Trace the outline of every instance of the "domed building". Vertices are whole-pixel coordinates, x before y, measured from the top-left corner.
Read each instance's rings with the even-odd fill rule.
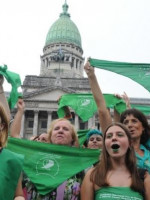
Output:
[[[41,133],[46,132],[52,120],[58,118],[57,113],[58,105],[57,101],[61,95],[69,93],[86,93],[90,92],[90,88],[89,84],[88,79],[83,77],[83,64],[84,62],[82,45],[80,33],[75,23],[70,19],[70,15],[68,12],[68,6],[66,2],[62,5],[63,9],[58,19],[53,23],[48,32],[43,50],[43,55],[39,58],[41,58],[40,76],[34,76],[28,75],[26,76],[22,86],[23,94],[26,106],[24,116],[22,120],[22,126],[21,135],[25,138],[29,138],[33,135],[37,135]],[[73,118],[73,122],[77,129],[86,129],[90,127],[94,124],[95,126],[95,117],[91,118],[87,123],[83,123],[77,115],[72,111]]]
[[[61,74],[61,78],[82,78],[83,76],[83,62],[84,60],[82,56],[83,54],[82,46],[81,41],[81,37],[78,29],[74,22],[70,19],[70,15],[68,12],[68,5],[65,3],[63,6],[63,11],[60,15],[59,19],[54,22],[52,26],[50,28],[47,35],[45,45],[43,51],[43,56],[41,56],[41,66],[40,75],[43,76],[51,76],[59,78],[60,74]]]

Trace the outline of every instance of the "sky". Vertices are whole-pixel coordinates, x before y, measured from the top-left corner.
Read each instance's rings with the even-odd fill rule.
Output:
[[[150,63],[150,0],[94,0],[90,1],[80,0],[67,0],[69,7],[68,11],[71,15],[71,19],[77,26],[81,35],[82,43],[82,47],[84,52],[83,56],[86,60],[89,56],[93,58],[105,60],[142,63]],[[1,0],[0,1],[0,66],[7,65],[9,70],[20,74],[22,83],[26,75],[40,75],[40,55],[43,55],[43,48],[45,44],[46,36],[51,26],[59,17],[59,15],[62,11],[62,6],[66,0]],[[121,94],[125,91],[129,97],[146,98],[150,98],[150,92],[131,80],[120,75],[115,75],[114,73],[98,69],[96,69],[96,75],[103,93],[117,93]],[[6,90],[10,90],[11,88],[5,81],[4,88]]]

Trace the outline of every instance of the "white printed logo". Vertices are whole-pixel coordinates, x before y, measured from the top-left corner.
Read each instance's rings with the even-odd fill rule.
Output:
[[[88,106],[90,103],[91,102],[90,99],[83,99],[85,100],[81,100],[81,106]]]
[[[50,168],[54,166],[54,161],[52,160],[48,160],[47,162],[47,160],[42,164],[45,166],[41,167],[48,170],[50,170]]]
[[[58,175],[59,169],[58,157],[59,159],[60,157],[61,156],[51,154],[40,154],[39,158],[36,163],[36,175],[44,175],[49,176],[53,178],[54,178]]]

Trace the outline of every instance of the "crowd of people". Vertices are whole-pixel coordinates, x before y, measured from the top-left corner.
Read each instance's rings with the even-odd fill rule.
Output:
[[[126,101],[127,109],[120,115],[115,111],[113,120],[109,110],[106,106],[105,100],[94,71],[94,67],[91,66],[89,61],[87,61],[84,67],[85,71],[87,74],[92,93],[96,103],[99,117],[100,130],[93,128],[87,133],[83,147],[79,147],[79,141],[77,132],[70,119],[70,114],[67,107],[66,110],[67,114],[65,118],[56,119],[50,124],[49,131],[36,136],[31,137],[30,140],[50,144],[67,146],[70,148],[78,148],[101,149],[101,153],[99,158],[99,162],[95,163],[87,169],[80,172],[71,177],[62,183],[53,191],[45,195],[41,195],[35,186],[27,175],[23,170],[23,158],[5,148],[9,131],[11,137],[20,138],[21,122],[25,106],[23,99],[18,99],[17,106],[17,112],[14,118],[13,122],[11,122],[10,112],[4,92],[3,87],[3,78],[0,74],[0,98],[1,102],[0,107],[0,155],[3,163],[0,175],[4,187],[0,189],[0,199],[4,200],[20,200],[24,199],[29,200],[80,200],[117,199],[142,200],[140,199],[150,200],[150,128],[146,116],[138,110],[130,107],[129,99],[125,93],[123,96],[117,95],[119,99],[122,98]],[[11,188],[9,192],[6,192],[7,188]]]

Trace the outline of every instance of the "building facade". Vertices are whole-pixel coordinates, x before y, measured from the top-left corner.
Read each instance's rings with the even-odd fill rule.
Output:
[[[68,12],[68,6],[65,2],[63,6],[62,5],[63,10],[58,19],[53,23],[48,32],[43,50],[43,54],[41,58],[40,76],[32,76],[28,75],[26,76],[22,86],[23,93],[25,104],[25,112],[22,121],[22,126],[21,135],[25,138],[29,138],[33,135],[37,135],[47,131],[51,121],[57,118],[58,100],[61,95],[68,93],[89,93],[90,89],[88,79],[83,77],[83,65],[84,61],[81,37],[78,29],[74,22],[70,19],[70,15]],[[73,122],[77,129],[86,129],[91,127],[95,121],[95,117],[94,117],[84,124],[77,115],[72,111],[73,118]]]
[[[22,86],[24,100],[25,102],[25,110],[24,115],[22,121],[22,125],[21,136],[27,139],[34,135],[35,136],[48,131],[49,126],[52,120],[57,119],[58,99],[63,95],[69,93],[87,93],[91,92],[89,84],[88,79],[83,76],[83,65],[84,61],[82,45],[80,33],[77,27],[74,22],[70,19],[70,15],[68,12],[68,6],[66,1],[62,7],[62,12],[57,20],[53,23],[48,32],[43,50],[43,55],[39,58],[41,59],[40,74],[39,76],[34,76],[28,75],[26,76]],[[85,123],[71,110],[73,118],[73,123],[77,129],[87,129],[93,127],[99,128],[99,122],[97,113],[90,119]],[[131,103],[145,105],[149,105],[150,103],[149,99],[138,99],[134,98],[136,99],[131,99]]]

